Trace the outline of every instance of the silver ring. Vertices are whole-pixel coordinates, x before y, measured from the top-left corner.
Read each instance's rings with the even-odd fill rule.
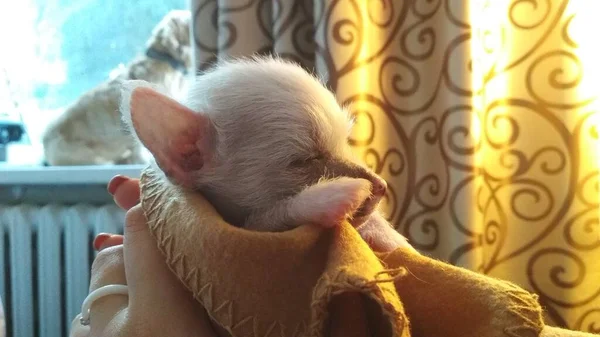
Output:
[[[84,319],[82,316],[80,319],[80,324],[83,326],[88,326],[90,323],[90,319],[88,318],[89,319]]]
[[[90,323],[90,312],[92,303],[96,300],[102,297],[115,294],[128,295],[128,287],[125,285],[107,285],[102,287],[95,290],[88,295],[83,302],[81,312],[80,324],[83,326],[88,326]]]

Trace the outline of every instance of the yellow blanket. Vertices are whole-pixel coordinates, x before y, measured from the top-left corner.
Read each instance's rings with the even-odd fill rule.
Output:
[[[227,224],[200,194],[185,192],[161,181],[161,176],[146,168],[141,177],[142,198],[141,203],[153,233],[172,270],[206,309],[218,332],[223,336],[275,337],[300,336],[304,337],[337,336],[436,337],[539,336],[544,327],[540,307],[535,296],[510,283],[487,277],[400,249],[388,254],[374,254],[351,226],[346,223],[332,231],[306,225],[284,233],[263,233],[248,231]]]

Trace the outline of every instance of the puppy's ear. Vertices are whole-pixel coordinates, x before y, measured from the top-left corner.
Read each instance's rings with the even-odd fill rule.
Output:
[[[193,186],[193,173],[201,169],[213,154],[213,138],[212,125],[207,116],[193,111],[160,92],[149,83],[142,81],[125,81],[122,85],[121,113],[124,121],[131,131],[155,158],[157,164],[165,174],[179,184],[189,187]]]

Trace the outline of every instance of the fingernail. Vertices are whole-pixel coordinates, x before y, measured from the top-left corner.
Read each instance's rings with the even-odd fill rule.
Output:
[[[116,242],[114,241],[116,240],[109,240],[117,236],[113,235],[110,235],[109,239],[105,241],[100,245],[99,249],[100,251],[105,249],[116,245],[120,243]]]
[[[107,239],[111,237],[111,235],[106,233],[99,233],[94,240],[93,245],[95,249],[96,250],[100,250],[102,246],[102,245]]]
[[[123,176],[119,175],[113,177],[110,181],[107,188],[108,192],[112,195],[114,195],[114,194],[118,188],[123,182],[127,181],[127,178]]]

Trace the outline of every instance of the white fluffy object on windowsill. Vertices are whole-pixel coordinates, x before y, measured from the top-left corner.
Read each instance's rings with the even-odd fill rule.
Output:
[[[43,149],[40,144],[35,144],[9,143],[6,148],[7,154],[6,162],[2,165],[27,166],[41,166],[43,159]]]

